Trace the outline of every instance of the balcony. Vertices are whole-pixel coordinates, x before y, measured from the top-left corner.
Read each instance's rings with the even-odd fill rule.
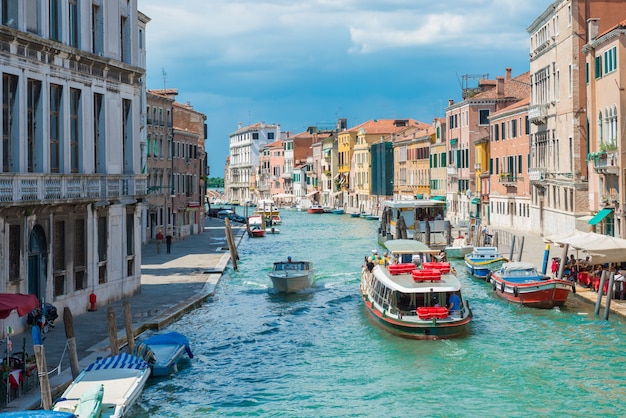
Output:
[[[284,179],[291,179],[293,174],[293,172],[291,171],[286,171],[281,174],[281,177]]]
[[[18,174],[3,176],[0,180],[0,205],[7,203],[38,204],[63,203],[94,202],[104,200],[119,200],[124,197],[135,198],[144,198],[147,194],[146,178],[142,176],[128,175],[91,175],[79,174],[75,175],[63,174]]]
[[[499,175],[498,182],[503,185],[507,187],[517,187],[518,180],[519,181],[523,181],[523,177],[520,177],[510,173],[503,173]]]
[[[604,152],[594,153],[590,154],[590,159],[592,159],[594,163],[594,167],[595,171],[599,174],[610,175],[619,175],[619,168],[618,151],[611,151],[609,152]]]
[[[530,122],[536,125],[540,125],[545,124],[547,119],[548,113],[548,104],[538,104],[536,105],[530,105],[528,113],[529,119]]]
[[[448,166],[447,169],[447,175],[454,178],[458,177],[458,171],[456,166]]]
[[[546,174],[547,172],[545,168],[529,168],[529,181],[532,183],[530,184],[543,182],[546,178]]]

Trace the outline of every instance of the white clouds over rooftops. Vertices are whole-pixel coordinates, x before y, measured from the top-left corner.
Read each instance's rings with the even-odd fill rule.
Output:
[[[326,57],[347,53],[368,54],[392,49],[418,47],[449,48],[455,47],[474,48],[498,48],[502,42],[515,42],[517,46],[527,44],[526,26],[533,18],[531,4],[540,1],[496,0],[450,0],[437,3],[421,0],[354,1],[330,0],[291,1],[275,0],[181,0],[174,2],[167,0],[139,0],[139,9],[153,20],[148,27],[149,53],[156,56],[164,54],[171,58],[202,53],[221,63],[236,63],[275,54],[288,55],[297,61],[296,56],[314,53]]]

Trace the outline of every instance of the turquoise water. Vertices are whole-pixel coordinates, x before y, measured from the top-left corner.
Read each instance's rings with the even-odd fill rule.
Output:
[[[360,270],[364,256],[377,246],[375,235],[378,222],[341,215],[318,215],[282,210],[281,234],[258,239],[244,238],[239,247],[239,271],[228,270],[211,301],[170,327],[189,336],[195,356],[174,376],[151,381],[130,416],[137,417],[271,416],[276,417],[405,417],[414,416],[459,417],[492,416],[512,417],[589,416],[626,416],[626,384],[624,380],[624,323],[613,317],[610,322],[595,318],[592,307],[571,297],[563,310],[537,310],[516,306],[496,298],[488,284],[468,277],[460,261],[456,267],[475,315],[471,335],[452,340],[420,341],[397,338],[378,328],[368,321],[359,292]],[[301,294],[285,295],[273,293],[268,273],[273,262],[288,257],[312,260],[316,268],[315,288]]]

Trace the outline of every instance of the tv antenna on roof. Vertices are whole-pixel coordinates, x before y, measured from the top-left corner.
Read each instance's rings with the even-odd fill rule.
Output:
[[[165,91],[167,89],[166,85],[167,79],[167,74],[164,69],[163,67],[162,70],[163,86]]]
[[[462,94],[463,100],[467,99],[467,98],[471,97],[480,92],[480,88],[479,84],[480,80],[488,79],[489,74],[466,74],[461,76],[462,80],[461,84],[462,90]],[[478,80],[478,82],[474,81],[470,87],[470,80]]]

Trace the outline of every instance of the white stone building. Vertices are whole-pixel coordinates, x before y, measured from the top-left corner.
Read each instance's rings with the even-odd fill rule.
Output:
[[[255,174],[259,165],[260,155],[260,151],[264,146],[281,138],[280,124],[270,125],[260,122],[255,124],[244,127],[240,123],[237,130],[229,135],[230,147],[228,167],[229,171],[225,185],[226,198],[232,203],[243,204],[247,202],[256,202],[256,198],[253,194],[255,187]]]
[[[3,116],[0,120],[2,143],[0,150],[0,293],[28,293],[54,305],[60,313],[68,306],[75,315],[85,312],[89,306],[89,295],[96,294],[98,303],[104,303],[137,293],[140,285],[141,250],[141,204],[146,192],[145,178],[141,173],[145,142],[145,96],[144,87],[145,61],[145,27],[149,19],[138,11],[136,0],[16,1],[3,2],[0,11],[0,70],[2,77]],[[13,314],[1,322],[3,331],[10,324],[18,333],[26,328],[25,319]]]

